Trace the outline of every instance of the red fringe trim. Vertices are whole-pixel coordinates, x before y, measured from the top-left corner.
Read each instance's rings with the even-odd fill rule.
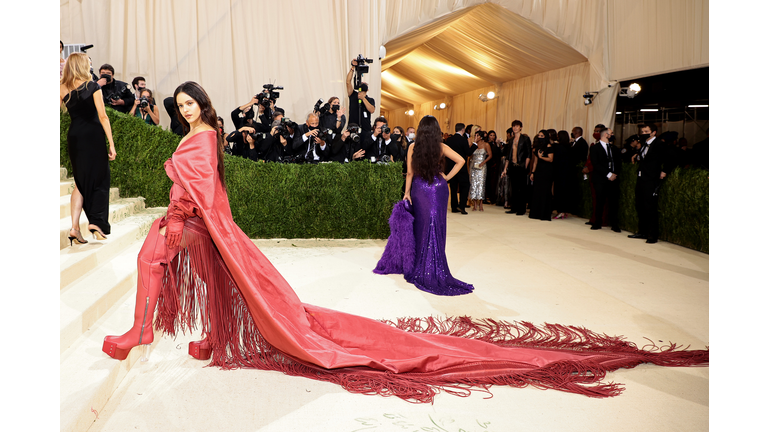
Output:
[[[492,396],[489,389],[492,385],[504,385],[521,388],[529,385],[541,389],[552,389],[594,397],[618,396],[623,390],[620,384],[603,382],[607,372],[644,363],[666,366],[707,366],[709,350],[688,350],[675,344],[659,347],[651,343],[641,349],[620,337],[599,334],[582,327],[548,324],[539,327],[527,322],[508,322],[490,319],[474,320],[468,317],[438,318],[401,318],[396,321],[381,321],[407,332],[439,334],[478,340],[505,347],[518,347],[585,352],[599,355],[580,361],[560,361],[543,367],[520,371],[525,365],[511,361],[486,362],[445,369],[430,373],[393,373],[362,367],[336,369],[330,370],[300,361],[278,350],[265,340],[257,328],[244,300],[202,223],[186,222],[182,243],[185,247],[169,262],[159,300],[155,327],[170,335],[195,329],[197,320],[201,322],[203,336],[209,340],[213,349],[212,362],[207,366],[217,366],[223,369],[248,368],[279,371],[286,374],[335,383],[354,393],[395,396],[413,403],[433,403],[435,395],[441,391],[465,398],[473,391],[483,391]]]

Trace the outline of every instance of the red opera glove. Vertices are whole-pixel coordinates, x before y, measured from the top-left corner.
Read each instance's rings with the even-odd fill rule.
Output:
[[[191,217],[198,216],[199,211],[196,205],[188,194],[185,193],[180,199],[171,201],[167,211],[165,220],[166,232],[166,245],[170,248],[174,248],[180,245],[185,220]]]
[[[167,224],[166,225],[166,235],[165,233],[167,247],[171,249],[176,247],[180,244],[183,231],[184,223],[184,219],[183,219],[177,215],[173,215],[170,217],[166,217]]]

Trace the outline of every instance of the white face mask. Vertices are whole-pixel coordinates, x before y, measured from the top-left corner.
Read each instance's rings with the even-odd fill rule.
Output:
[[[412,141],[415,139],[415,133],[409,133],[408,135],[408,139]]]

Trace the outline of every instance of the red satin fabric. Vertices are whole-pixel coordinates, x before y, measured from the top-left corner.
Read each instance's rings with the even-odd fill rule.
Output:
[[[565,364],[571,369],[561,371],[565,381],[576,370],[589,369],[598,382],[602,372],[620,367],[630,367],[648,360],[649,354],[627,343],[618,343],[619,337],[594,349],[571,341],[546,343],[538,333],[534,338],[526,336],[527,346],[517,346],[502,334],[496,342],[487,333],[481,338],[445,330],[426,331],[404,324],[399,326],[407,331],[386,323],[302,303],[288,283],[246,235],[233,221],[227,194],[217,172],[216,136],[214,131],[199,132],[180,145],[166,165],[166,171],[175,184],[171,191],[172,206],[187,216],[199,216],[203,221],[220,255],[229,277],[240,293],[261,336],[273,347],[290,358],[313,367],[360,375],[373,374],[379,378],[398,374],[393,380],[407,380],[412,375],[415,381],[425,382],[424,373],[435,379],[435,384],[455,383],[486,388],[489,384],[535,385],[543,370],[551,382],[552,370]],[[570,384],[564,383],[560,386],[556,383],[544,387],[573,391]],[[708,351],[689,364],[707,362]],[[575,391],[593,396],[604,396],[617,394],[614,388],[610,394],[592,394],[588,391]],[[556,332],[571,332],[563,327]]]

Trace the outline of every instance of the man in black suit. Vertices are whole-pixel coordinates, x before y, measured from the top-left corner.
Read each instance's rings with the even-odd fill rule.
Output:
[[[304,155],[305,161],[309,163],[316,163],[329,160],[330,154],[330,145],[317,137],[320,131],[319,124],[319,118],[316,114],[312,113],[308,115],[306,124],[299,125],[295,134],[292,147],[295,154],[300,154]]]
[[[585,163],[588,156],[589,145],[586,140],[582,137],[583,133],[583,129],[577,126],[572,129],[571,136],[573,139],[568,152],[570,160],[575,164]]]
[[[596,202],[595,209],[595,218],[591,230],[598,230],[602,228],[603,222],[603,208],[608,205],[608,215],[613,231],[621,232],[618,223],[618,200],[619,196],[618,175],[621,171],[622,164],[619,149],[612,145],[613,137],[613,131],[608,128],[602,128],[599,133],[600,139],[590,150],[589,156],[592,166],[592,176]]]
[[[469,175],[466,169],[461,169],[449,182],[451,197],[451,209],[452,213],[468,214],[465,210],[470,186]],[[477,149],[477,145],[473,143],[470,148],[465,132],[465,125],[458,122],[455,126],[456,133],[447,139],[445,144],[461,156],[465,160]],[[447,174],[451,171],[455,164],[450,158],[445,158],[444,172]]]
[[[383,117],[379,117],[374,120],[372,132],[365,133],[363,130],[361,133],[361,148],[365,153],[365,159],[374,162],[380,161],[386,154],[391,157],[399,152],[396,142],[391,138],[392,132],[388,127],[387,120]],[[384,131],[386,126],[389,132]]]
[[[513,136],[511,140],[508,140],[508,150],[507,159],[501,176],[508,182],[509,198],[510,209],[504,213],[510,214],[525,215],[528,195],[528,184],[527,180],[529,171],[529,167],[532,157],[532,146],[531,141],[527,134],[521,134],[523,126],[521,120],[514,120],[511,125]]]
[[[658,192],[663,180],[666,176],[669,169],[669,162],[666,148],[657,137],[657,128],[654,123],[640,125],[640,141],[642,145],[634,159],[639,163],[636,188],[636,207],[638,215],[638,232],[627,237],[632,238],[647,239],[646,243],[657,243],[659,231],[658,220]]]

